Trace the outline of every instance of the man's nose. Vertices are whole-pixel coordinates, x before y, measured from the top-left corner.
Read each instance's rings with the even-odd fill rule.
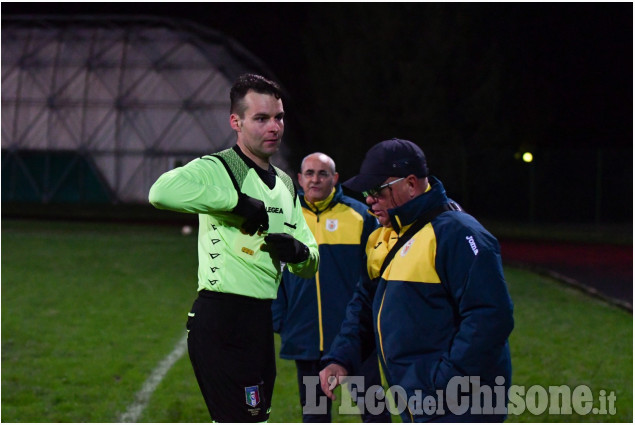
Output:
[[[269,130],[270,131],[274,133],[278,133],[281,129],[282,128],[282,124],[276,120],[274,119],[270,121]]]

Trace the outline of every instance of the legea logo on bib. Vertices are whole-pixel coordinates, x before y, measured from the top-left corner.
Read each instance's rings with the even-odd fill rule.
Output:
[[[334,232],[338,227],[338,220],[336,219],[327,219],[326,222],[326,229],[331,232]]]

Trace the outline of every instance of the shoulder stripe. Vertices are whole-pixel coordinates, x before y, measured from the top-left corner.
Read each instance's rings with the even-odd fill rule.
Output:
[[[216,158],[222,163],[226,170],[237,192],[241,192],[239,183],[237,181],[233,171],[223,157],[217,154],[214,154],[213,157]]]
[[[294,205],[295,206],[297,199],[295,186],[292,180],[284,171],[279,168],[275,166],[273,166],[274,169],[277,175],[283,182],[289,191],[293,199]]]

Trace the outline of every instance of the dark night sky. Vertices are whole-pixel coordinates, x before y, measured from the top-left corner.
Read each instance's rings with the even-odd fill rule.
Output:
[[[496,3],[473,5],[449,3],[448,8],[464,8],[469,17],[472,9],[478,11],[478,35],[497,42],[507,67],[514,79],[514,90],[507,93],[509,105],[528,103],[527,109],[546,109],[553,112],[550,143],[559,138],[565,144],[570,140],[587,145],[603,144],[630,145],[632,141],[632,3],[626,3],[522,4]],[[303,53],[303,39],[308,16],[314,15],[316,10],[342,13],[329,3],[36,3],[5,3],[1,4],[3,15],[19,13],[68,14],[144,14],[177,17],[191,20],[219,31],[235,39],[265,62],[302,107],[304,113],[311,115],[313,98],[303,96],[307,92],[306,59]],[[415,19],[428,13],[427,4],[410,5],[408,15],[404,19]],[[382,7],[399,7],[405,4],[372,4],[380,11]],[[330,22],[328,12],[322,14],[325,26],[338,24]],[[549,94],[546,98],[535,99],[537,89]],[[369,9],[369,5],[357,5]],[[357,18],[351,15],[351,22]]]
[[[294,142],[292,164],[310,152],[320,150],[334,157],[343,180],[358,171],[364,153],[371,145],[393,136],[412,140],[424,149],[435,174],[440,174],[449,191],[469,210],[493,217],[524,218],[535,203],[537,220],[632,220],[633,135],[633,3],[154,3],[1,3],[2,14],[43,14],[152,15],[190,20],[231,37],[266,63],[291,96],[285,102],[287,129],[286,143]],[[534,151],[535,186],[541,189],[530,199],[526,193],[529,168],[516,159],[515,154],[525,147]]]

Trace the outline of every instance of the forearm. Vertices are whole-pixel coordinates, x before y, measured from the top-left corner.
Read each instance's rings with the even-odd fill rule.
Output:
[[[513,319],[511,309],[503,308],[489,307],[484,309],[489,311],[473,311],[468,317],[464,317],[457,333],[448,352],[442,356],[435,378],[435,385],[439,388],[444,388],[453,376],[480,376],[500,363],[506,349],[507,339],[513,328]]]
[[[149,202],[154,206],[159,209],[188,213],[197,213],[206,214],[218,211],[229,211],[236,206],[238,196],[235,190],[215,184],[211,181],[206,181],[185,168],[185,166],[165,173],[154,183],[149,192]]]
[[[499,259],[495,254],[485,251],[479,253],[478,259],[473,264],[462,291],[453,291],[458,304],[458,311],[460,319],[458,330],[448,351],[443,357],[438,369],[436,383],[442,386],[454,376],[466,376],[479,375],[492,368],[501,361],[501,355],[504,351],[510,334],[514,326],[513,313],[513,305],[507,289]]]
[[[346,308],[346,315],[339,332],[332,344],[330,350],[322,359],[322,366],[335,362],[343,366],[351,373],[358,371],[362,363],[375,348],[375,337],[372,322],[372,300],[375,292],[371,290],[373,283],[365,280],[363,284],[359,284]]]
[[[315,276],[319,266],[319,249],[314,236],[305,221],[299,201],[297,201],[295,210],[294,211],[294,222],[296,225],[291,234],[296,239],[308,247],[309,254],[306,260],[299,263],[287,265],[289,271],[298,276],[304,278],[311,278]]]

